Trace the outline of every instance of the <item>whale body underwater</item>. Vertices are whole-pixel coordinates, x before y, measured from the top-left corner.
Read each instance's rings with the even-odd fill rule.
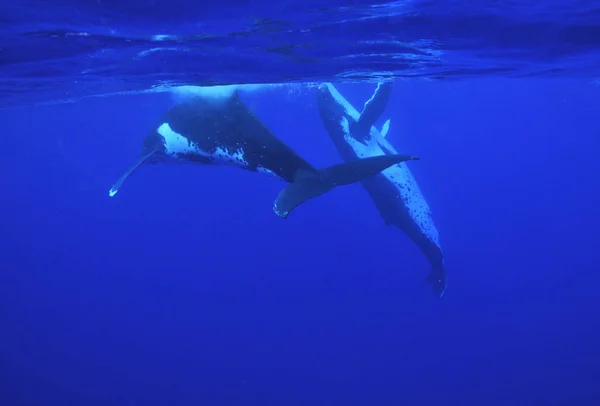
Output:
[[[386,225],[394,225],[405,233],[420,249],[431,265],[431,271],[424,281],[431,285],[435,293],[441,297],[444,293],[447,285],[443,251],[440,244],[438,231],[432,219],[430,209],[407,165],[403,163],[399,163],[374,176],[363,180],[362,184],[375,204]],[[330,82],[317,86],[317,105],[322,122],[342,159],[348,161],[386,154],[394,155],[397,151],[385,138],[389,130],[390,119],[384,123],[381,132],[373,125],[386,108],[391,92],[392,82],[380,82],[373,95],[365,104],[360,114]]]
[[[140,158],[118,179],[109,192],[111,197],[117,193],[126,179],[137,169],[145,164],[168,163],[191,163],[203,165],[230,164],[250,171],[266,173],[289,183],[279,194],[273,205],[274,212],[281,218],[286,218],[294,208],[308,200],[323,194],[336,187],[362,181],[400,162],[419,159],[415,156],[400,154],[383,154],[355,160],[321,169],[316,169],[292,149],[280,140],[253,114],[242,100],[236,91],[218,98],[197,96],[176,105],[163,114],[144,140]]]

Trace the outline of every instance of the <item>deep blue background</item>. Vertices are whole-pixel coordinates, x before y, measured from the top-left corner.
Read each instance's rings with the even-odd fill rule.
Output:
[[[600,400],[599,237],[600,89],[583,80],[507,81],[489,79],[458,82],[397,82],[386,116],[392,118],[389,138],[399,151],[417,154],[423,159],[409,164],[432,208],[447,257],[449,289],[440,301],[422,283],[429,266],[413,244],[396,229],[386,227],[360,184],[344,187],[304,204],[285,221],[272,214],[272,202],[284,183],[229,167],[147,166],[134,173],[114,199],[107,197],[111,184],[139,155],[142,137],[174,100],[165,94],[89,99],[74,104],[0,111],[0,251],[0,405],[435,405],[596,405]],[[340,161],[319,120],[312,90],[288,95],[284,89],[242,96],[275,133],[318,167]],[[358,108],[371,95],[374,85],[345,85],[339,87]]]

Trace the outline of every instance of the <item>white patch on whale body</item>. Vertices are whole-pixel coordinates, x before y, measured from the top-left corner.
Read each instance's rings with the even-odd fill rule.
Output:
[[[257,166],[256,169],[257,172],[264,173],[272,177],[281,178],[271,170],[270,169],[259,166]]]
[[[409,170],[407,165],[403,162],[388,168],[381,172],[396,188],[399,192],[399,196],[405,204],[408,210],[410,215],[419,226],[423,233],[431,239],[438,247],[440,246],[439,237],[439,233],[432,220],[430,208],[423,196],[419,187]]]
[[[340,124],[342,128],[345,135],[345,136],[350,134],[349,122],[347,118],[344,115],[340,121]]]
[[[182,135],[172,130],[169,124],[165,122],[158,127],[157,132],[164,139],[165,151],[168,155],[198,155],[206,157],[211,157],[211,155],[197,146],[197,145]]]
[[[242,167],[247,167],[248,163],[245,159],[244,152],[242,149],[238,149],[231,151],[221,147],[217,147],[213,155],[212,156],[216,162],[215,163],[231,164],[236,165]]]
[[[248,163],[245,158],[244,151],[240,148],[232,150],[222,147],[217,147],[213,153],[204,150],[184,136],[172,130],[169,124],[165,122],[159,126],[157,130],[158,134],[162,136],[164,142],[166,154],[177,157],[181,155],[193,155],[200,156],[212,159],[214,164],[229,164],[244,167],[248,167]]]
[[[401,198],[411,217],[418,225],[422,232],[439,247],[439,233],[432,220],[430,208],[423,196],[419,187],[405,162],[401,162],[382,171],[381,174],[388,179],[398,191],[398,198]],[[344,134],[345,139],[358,157],[363,158],[382,155],[386,154],[377,142],[371,142],[365,145],[357,141],[349,135]],[[391,153],[397,153],[393,149]]]
[[[405,162],[401,162],[386,169],[381,172],[398,191],[398,198],[402,200],[411,217],[417,224],[423,233],[435,244],[440,248],[439,233],[432,220],[430,208],[409,169]],[[349,121],[347,116],[356,121],[360,118],[360,114],[337,90],[332,84],[328,82],[327,87],[336,102],[344,108],[346,113],[340,121],[346,143],[350,146],[358,158],[365,158],[374,156],[385,155],[387,150],[396,155],[396,150],[379,132],[375,127],[371,127],[370,132],[371,136],[367,144],[363,144],[351,136]],[[389,128],[389,121],[383,126]]]

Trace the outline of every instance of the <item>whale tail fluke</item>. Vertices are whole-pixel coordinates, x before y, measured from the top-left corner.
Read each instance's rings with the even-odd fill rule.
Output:
[[[434,292],[437,296],[442,297],[445,292],[447,284],[446,277],[446,272],[442,262],[442,264],[433,266],[431,271],[425,279],[425,283],[429,284],[433,288]]]
[[[310,199],[321,195],[338,186],[346,185],[361,181],[369,177],[373,176],[394,165],[409,160],[418,160],[418,157],[410,155],[397,154],[395,155],[385,155],[370,157],[336,165],[314,171],[302,170],[297,173],[294,181],[281,191],[274,204],[273,210],[279,217],[286,218],[293,209],[304,202]]]

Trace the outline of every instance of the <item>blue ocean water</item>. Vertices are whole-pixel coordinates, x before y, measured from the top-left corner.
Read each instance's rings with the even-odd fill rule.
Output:
[[[379,78],[415,78],[458,79],[478,77],[569,77],[598,78],[600,55],[600,10],[594,1],[586,0],[468,0],[414,0],[375,2],[371,0],[283,1],[258,0],[254,1],[228,0],[215,3],[183,0],[23,0],[18,2],[1,2],[0,10],[0,107],[75,99],[85,96],[145,90],[185,84],[275,83],[332,80],[371,80]]]
[[[600,100],[598,57],[600,8],[592,1],[365,2],[251,2],[127,1],[8,1],[0,5],[0,188],[0,406],[94,405],[596,405],[600,400],[599,242]],[[332,80],[353,105],[361,107],[382,77],[395,79],[392,97],[378,125],[391,118],[388,140],[401,152],[419,155],[420,161],[408,163],[432,210],[446,257],[449,289],[438,299],[422,281],[430,266],[416,246],[397,229],[386,226],[361,184],[340,187],[301,206],[285,221],[273,214],[272,205],[283,183],[229,166],[156,165],[140,168],[114,199],[108,196],[109,187],[140,152],[141,142],[163,112],[182,100],[188,89],[176,86],[251,83],[281,83],[285,85],[243,89],[240,97],[273,132],[318,168],[342,161],[319,120],[314,83]]]

